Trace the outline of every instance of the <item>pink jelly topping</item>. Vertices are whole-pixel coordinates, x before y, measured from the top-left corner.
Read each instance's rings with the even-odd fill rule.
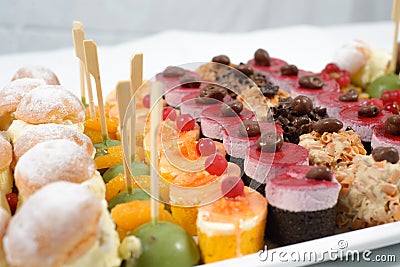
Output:
[[[400,142],[400,136],[398,136],[392,135],[386,132],[384,124],[380,124],[374,127],[374,133],[376,137],[381,139],[383,138],[389,141],[394,142]]]
[[[283,66],[289,64],[285,61],[277,58],[270,58],[270,66],[261,66],[256,64],[254,59],[252,59],[247,62],[247,65],[251,66],[254,69],[261,72],[274,73],[280,73],[280,68]]]
[[[248,119],[252,119],[255,115],[254,113],[249,110],[244,108],[241,113],[237,116],[229,117],[222,115],[221,110],[221,106],[217,106],[213,105],[202,112],[202,117],[208,118],[209,119],[214,120],[223,125],[236,123],[240,123],[243,120]]]
[[[182,98],[182,104],[186,105],[190,105],[193,109],[200,108],[213,107],[221,109],[221,104],[220,102],[209,104],[196,101],[196,99],[198,95],[198,93],[191,93],[193,94],[186,95],[186,96]],[[227,94],[224,99],[224,102],[228,102],[232,99],[230,95],[228,94]]]
[[[236,124],[229,124],[225,126],[225,134],[227,135],[231,138],[235,138],[245,140],[257,140],[260,136],[260,135],[253,137],[247,137],[242,135],[239,130],[240,124],[240,123]],[[259,122],[259,123],[261,134],[265,132],[275,132],[278,134],[283,134],[283,130],[282,130],[281,126],[274,123],[264,122]]]
[[[299,190],[312,188],[331,187],[337,187],[338,185],[336,180],[334,179],[331,181],[310,179],[306,178],[306,173],[315,166],[293,166],[289,167],[286,173],[281,174],[270,180],[271,186],[276,186],[289,188],[293,189],[294,188],[300,189]]]
[[[307,149],[299,145],[286,142],[284,142],[280,150],[276,152],[272,153],[267,152],[263,152],[258,149],[256,145],[250,146],[249,158],[259,161],[263,163],[277,165],[285,166],[294,165],[298,163],[303,163],[308,157],[308,153]]]
[[[356,105],[358,106],[347,107],[343,108],[339,113],[340,119],[344,121],[356,123],[359,123],[367,125],[376,125],[384,122],[392,113],[390,112],[385,111],[381,111],[376,117],[366,117],[358,116],[358,110],[360,106],[361,105]]]

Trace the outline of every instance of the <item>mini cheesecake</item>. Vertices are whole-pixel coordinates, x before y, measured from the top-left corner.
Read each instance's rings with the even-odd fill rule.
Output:
[[[361,106],[354,106],[348,107],[342,109],[339,113],[339,120],[343,122],[344,128],[350,127],[356,132],[360,135],[361,140],[364,142],[371,142],[374,127],[382,123],[388,118],[391,113],[384,110],[380,112],[374,117],[365,117],[358,115],[358,111]]]
[[[263,239],[265,228],[267,213],[267,202],[265,198],[257,192],[244,186],[244,193],[234,198],[229,198],[223,197],[210,205],[200,207],[196,223],[197,227],[199,245],[204,263],[209,263],[226,259],[238,257],[257,252],[263,247],[264,243]]]
[[[362,102],[363,101],[358,99],[358,94],[357,92],[357,98],[355,93],[353,96],[354,98],[352,99],[350,93],[336,92],[325,92],[318,95],[317,94],[316,100],[315,102],[316,106],[320,106],[322,108],[326,108],[328,116],[332,118],[337,118],[339,117],[339,113],[342,109],[346,107],[359,106]],[[347,99],[347,101],[344,101],[340,99]],[[351,99],[352,101],[348,101]]]
[[[214,105],[204,110],[201,115],[201,130],[204,136],[214,139],[223,140],[223,134],[224,130],[227,125],[238,124],[242,122],[240,121],[247,120],[251,120],[255,117],[255,113],[247,109],[242,109],[239,114],[234,114],[231,116],[226,116],[221,112],[222,106]]]
[[[190,76],[194,77],[197,81],[200,81],[199,74],[195,72],[178,67],[174,66],[168,66],[163,72],[156,74],[156,78],[155,76],[156,81],[161,83],[163,92],[166,92],[175,87],[182,84],[182,83],[181,79],[185,76]]]
[[[389,117],[385,122],[374,127],[371,142],[371,148],[382,147],[393,147],[397,149],[400,154],[400,115],[394,115]]]
[[[281,59],[275,58],[270,58],[270,64],[266,66],[264,66],[257,64],[255,59],[252,59],[247,62],[247,65],[251,66],[253,69],[258,71],[266,75],[268,76],[266,77],[271,77],[272,74],[279,74],[282,66],[287,65],[287,62]]]
[[[188,114],[197,120],[200,119],[202,112],[206,109],[210,107],[214,107],[219,108],[223,102],[228,102],[232,100],[231,96],[227,92],[226,88],[221,86],[212,84],[208,84],[197,93],[193,93],[186,96],[182,98],[181,104],[177,106],[181,110],[181,114]]]
[[[178,107],[181,103],[183,98],[188,95],[195,93],[199,93],[201,84],[202,83],[197,81],[195,76],[186,76],[188,75],[181,77],[180,82],[181,84],[165,92],[165,100],[167,104],[173,107]]]
[[[280,245],[287,245],[301,242],[332,235],[335,233],[336,207],[341,186],[332,173],[325,167],[301,166],[293,166],[283,173],[270,180],[266,187],[266,197],[269,204],[268,224],[266,238]]]
[[[274,152],[263,152],[259,147],[259,145],[252,145],[249,150],[247,150],[246,156],[244,162],[244,166],[247,182],[250,186],[250,187],[255,189],[262,194],[265,195],[265,187],[269,180],[282,173],[285,173],[289,167],[297,165],[309,165],[308,155],[308,151],[303,147],[295,144],[284,142],[281,148]]]
[[[296,85],[297,84],[300,77],[307,75],[312,75],[315,73],[311,72],[302,70],[298,70],[297,73],[293,73],[289,75],[284,72],[284,70],[282,73],[282,68],[286,67],[283,65],[280,70],[279,73],[272,73],[270,80],[273,84],[278,85],[280,89],[289,93],[291,92],[292,87]]]
[[[291,93],[295,96],[301,95],[309,97],[313,102],[315,102],[318,95],[324,92],[338,92],[340,91],[340,87],[338,83],[333,79],[329,79],[323,80],[320,76],[316,75],[305,75],[307,76],[302,76],[298,81],[298,83],[294,84],[291,89]],[[319,80],[318,84],[320,85],[316,86],[320,88],[310,88],[312,87],[316,87],[312,85],[308,85],[310,79],[315,79],[315,78]],[[305,80],[305,83],[301,82]]]

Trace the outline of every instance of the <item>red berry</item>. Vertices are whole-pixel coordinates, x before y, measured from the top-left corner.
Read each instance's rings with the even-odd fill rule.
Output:
[[[163,109],[163,115],[162,113],[163,119],[164,120],[168,119],[167,118],[173,121],[176,119],[176,110],[173,108],[169,106]]]
[[[367,102],[367,106],[371,105],[375,105],[379,107],[380,110],[383,110],[384,106],[383,105],[383,101],[381,99],[377,98],[374,98],[372,99]]]
[[[148,94],[144,96],[142,101],[144,106],[144,107],[149,108],[150,108],[150,95]]]
[[[215,175],[219,176],[223,174],[227,168],[228,164],[227,160],[222,155],[218,154],[209,155],[205,162],[206,169],[211,175]]]
[[[15,213],[17,207],[18,201],[18,195],[15,193],[8,193],[7,195],[6,193],[6,198],[12,214],[16,214]]]
[[[393,102],[395,103],[389,103],[385,104],[384,109],[385,110],[389,111],[396,115],[400,114],[399,113],[399,104],[398,106],[397,102]]]
[[[177,127],[179,131],[189,131],[194,129],[195,123],[195,122],[192,116],[188,114],[184,114],[177,117],[176,120]]]
[[[385,105],[389,103],[393,103],[395,102],[400,103],[400,90],[398,89],[391,91],[384,91],[381,96],[384,106]]]
[[[196,144],[196,148],[200,155],[203,156],[208,156],[216,153],[216,146],[214,142],[214,141],[209,138],[202,138],[204,139],[200,139],[198,143]]]
[[[336,79],[335,80],[340,84],[338,85],[342,88],[350,84],[351,82],[351,77],[349,72],[345,70],[341,70],[339,73],[339,77]]]
[[[327,64],[322,72],[328,73],[328,74],[332,73],[336,73],[340,72],[340,68],[334,63],[331,63]]]
[[[221,186],[221,190],[225,198],[233,199],[234,198],[244,195],[244,184],[240,177],[232,176],[225,178],[222,182]]]

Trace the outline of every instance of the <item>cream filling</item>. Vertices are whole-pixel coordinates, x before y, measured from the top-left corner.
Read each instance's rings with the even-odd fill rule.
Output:
[[[84,255],[73,264],[64,265],[64,267],[80,267],[85,266],[108,267],[119,267],[122,261],[119,255],[119,245],[120,243],[118,235],[115,229],[115,225],[107,209],[107,204],[105,200],[101,202],[103,202],[103,212],[101,217],[99,223],[100,230],[96,241],[92,248]]]
[[[95,171],[94,175],[88,180],[83,182],[82,184],[95,194],[98,198],[102,200],[105,199],[105,193],[106,189],[104,181],[102,177],[98,171]]]
[[[10,136],[12,144],[13,143],[14,144],[23,133],[29,129],[36,126],[36,124],[30,124],[25,122],[21,120],[14,120],[10,126],[7,130]],[[67,121],[62,125],[65,125],[75,130],[75,131],[83,133],[84,129],[84,123],[78,123],[74,124],[69,121]]]
[[[237,225],[233,222],[212,222],[209,220],[210,216],[210,212],[199,209],[196,223],[199,230],[209,236],[213,236],[218,235],[218,236],[225,235],[230,235],[237,234],[237,230],[242,230],[246,231],[251,229],[257,226],[262,221],[266,214],[260,214],[248,219],[242,220],[244,219],[239,219]]]
[[[11,193],[12,192],[13,182],[13,178],[9,167],[7,167],[5,168],[0,170],[0,191],[1,191],[5,194]]]

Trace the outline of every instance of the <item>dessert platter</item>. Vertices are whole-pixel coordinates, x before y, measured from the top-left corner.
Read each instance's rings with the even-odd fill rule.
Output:
[[[217,55],[205,62],[166,67],[143,81],[143,54],[135,54],[131,60],[130,79],[119,82],[114,90],[103,96],[97,47],[94,41],[85,39],[82,23],[74,22],[73,39],[80,75],[80,95],[64,87],[57,74],[46,66],[20,66],[0,91],[0,267],[75,266],[133,267],[156,266],[270,266],[279,265],[298,266],[329,260],[324,253],[330,250],[370,250],[398,243],[400,218],[400,86],[395,68],[397,58],[388,53],[378,53],[366,43],[353,41],[340,48],[333,62],[326,62],[324,68],[316,72],[289,63],[283,58],[270,56],[267,48],[260,48],[238,62],[232,62],[228,55]],[[306,253],[312,251],[317,255],[317,260],[273,260],[274,253]]]

